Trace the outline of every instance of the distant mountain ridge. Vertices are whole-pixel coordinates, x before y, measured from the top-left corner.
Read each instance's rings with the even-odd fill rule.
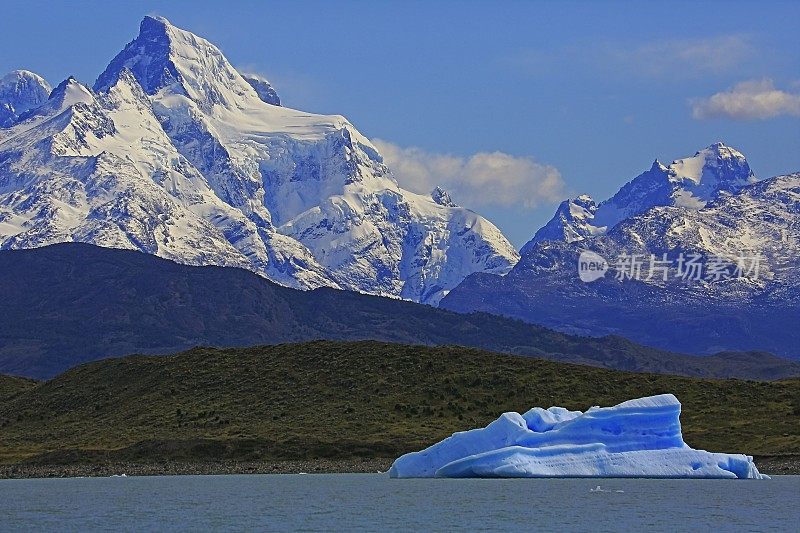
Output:
[[[486,314],[463,315],[415,303],[325,288],[305,292],[282,287],[241,268],[190,267],[139,252],[98,247],[79,243],[65,243],[35,249],[0,251],[0,292],[3,296],[3,319],[0,323],[0,372],[40,378],[50,377],[86,361],[135,353],[166,354],[200,345],[247,346],[325,339],[340,340],[377,340],[410,344],[471,346],[509,353],[612,368],[711,377],[771,379],[800,375],[800,365],[765,353],[723,354],[711,357],[697,357],[644,347],[618,337],[592,338],[569,336],[541,327]]]
[[[521,253],[526,253],[538,242],[545,240],[561,240],[573,242],[604,234],[623,221],[659,206],[673,206],[699,209],[726,193],[734,193],[757,181],[744,155],[735,149],[718,141],[690,157],[676,160],[666,167],[656,159],[648,171],[641,174],[625,185],[614,196],[598,204],[587,194],[562,202],[553,218],[522,248]]]
[[[506,276],[473,274],[447,295],[440,307],[460,312],[483,311],[516,318],[573,333],[593,335],[615,334],[665,349],[707,354],[728,350],[762,350],[800,359],[800,264],[800,173],[757,181],[742,153],[719,142],[690,157],[665,166],[656,161],[652,168],[621,188],[612,198],[598,204],[586,195],[562,203],[555,215],[522,250],[522,258]],[[609,271],[598,280],[586,284],[579,276],[578,261],[583,252],[592,252],[607,261]],[[634,261],[642,271],[633,277]],[[695,263],[690,273],[688,260]]]
[[[414,194],[399,187],[377,149],[341,115],[317,115],[282,107],[276,90],[261,76],[238,73],[215,45],[158,17],[147,17],[141,23],[139,35],[117,54],[91,88],[70,77],[50,93],[46,82],[32,73],[14,75],[0,83],[0,105],[7,111],[0,128],[0,249],[32,248],[59,242],[85,242],[114,248],[133,249],[193,265],[235,266],[249,269],[283,285],[304,289],[326,286],[435,304],[467,275],[477,271],[506,273],[519,258],[517,251],[492,223],[468,209],[424,195]]]

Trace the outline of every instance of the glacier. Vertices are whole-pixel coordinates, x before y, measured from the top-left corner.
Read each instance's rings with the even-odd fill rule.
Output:
[[[139,35],[114,57],[91,88],[70,77],[45,97],[49,86],[39,77],[25,72],[7,76],[0,85],[0,106],[5,110],[0,127],[0,249],[33,248],[61,242],[83,242],[107,247],[139,250],[184,264],[244,267],[282,285],[300,289],[329,287],[434,304],[473,272],[507,273],[520,255],[495,225],[476,213],[447,201],[440,189],[429,195],[415,194],[400,187],[376,147],[343,116],[314,114],[282,106],[276,90],[263,76],[239,73],[214,44],[161,18],[148,16],[141,22]]]
[[[534,408],[523,414],[508,411],[484,428],[457,433],[424,450],[406,454],[395,460],[389,472],[391,478],[468,477],[588,477],[713,478],[769,479],[760,473],[750,456],[694,450],[683,441],[680,422],[681,404],[672,393],[624,401],[613,407],[592,407],[585,412],[571,411],[561,407]]]

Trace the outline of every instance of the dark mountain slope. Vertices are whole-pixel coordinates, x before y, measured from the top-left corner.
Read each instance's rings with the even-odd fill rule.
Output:
[[[70,242],[38,249],[0,252],[0,289],[3,317],[0,323],[0,372],[35,377],[51,377],[82,362],[134,353],[166,354],[199,345],[246,346],[324,339],[345,340],[371,339],[402,343],[435,345],[454,344],[626,370],[662,372],[698,376],[773,379],[800,374],[800,366],[766,354],[736,354],[707,359],[643,347],[618,337],[588,338],[567,335],[509,319],[479,313],[463,315],[414,303],[328,289],[303,292],[281,287],[250,272],[232,268],[186,266],[138,252],[103,248]]]

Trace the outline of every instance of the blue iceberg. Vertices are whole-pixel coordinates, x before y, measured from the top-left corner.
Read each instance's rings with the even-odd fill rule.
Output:
[[[447,477],[563,477],[746,478],[763,479],[769,477],[759,473],[750,455],[715,453],[692,449],[683,441],[680,422],[681,404],[673,394],[665,394],[626,401],[613,407],[593,407],[585,412],[571,411],[560,407],[534,408],[522,415],[514,412],[505,413],[484,428],[457,433],[424,450],[406,454],[395,460],[389,472],[392,478]]]

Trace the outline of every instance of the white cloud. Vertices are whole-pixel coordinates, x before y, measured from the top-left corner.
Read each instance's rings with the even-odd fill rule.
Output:
[[[538,163],[528,157],[518,157],[502,152],[480,152],[467,157],[430,153],[415,147],[402,147],[381,139],[372,139],[402,187],[421,194],[428,194],[437,184],[448,191],[456,202],[469,207],[486,206],[521,206],[527,208],[534,208],[542,201],[562,200],[564,183],[559,172],[555,167]]]
[[[575,44],[558,49],[528,50],[511,59],[510,63],[534,75],[547,75],[553,68],[596,69],[608,76],[639,77],[680,80],[740,71],[745,64],[758,57],[757,48],[750,37],[745,35],[731,34],[703,38],[661,39],[647,42],[625,43],[614,41],[595,42],[588,44]]]
[[[800,117],[800,94],[789,93],[775,88],[773,81],[768,79],[741,82],[727,91],[719,92],[707,98],[694,99],[690,101],[692,108],[692,114],[695,119],[703,119],[723,117],[743,120],[766,119],[784,115]]]
[[[725,35],[699,39],[671,39],[661,40],[630,47],[616,47],[615,54],[618,60],[639,68],[645,73],[656,76],[669,75],[679,77],[685,74],[698,75],[725,73],[732,70],[754,55],[754,48],[747,37],[739,35]]]

